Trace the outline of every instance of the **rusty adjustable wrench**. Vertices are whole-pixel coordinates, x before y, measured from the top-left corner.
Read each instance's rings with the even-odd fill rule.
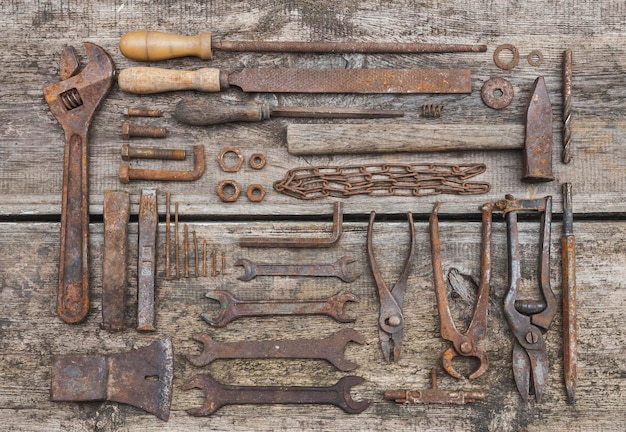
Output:
[[[331,404],[341,408],[347,413],[358,414],[365,410],[370,405],[369,401],[356,401],[352,399],[350,392],[351,388],[364,382],[363,378],[356,376],[346,376],[340,379],[335,385],[328,387],[249,386],[241,386],[225,385],[215,380],[209,375],[197,375],[189,379],[181,389],[186,390],[197,388],[203,391],[205,395],[205,400],[202,407],[188,410],[188,414],[195,416],[209,416],[225,405],[244,404]]]
[[[57,313],[66,323],[79,323],[85,319],[89,309],[89,285],[88,250],[89,216],[88,167],[88,152],[87,141],[89,126],[96,110],[110,90],[114,76],[114,65],[109,55],[99,46],[85,41],[84,45],[89,61],[86,67],[81,70],[75,51],[70,46],[63,51],[60,68],[61,82],[43,88],[44,97],[52,113],[64,129],[66,137],[63,181],[60,246],[59,285],[57,301]]]
[[[232,321],[244,317],[256,317],[282,315],[326,315],[342,323],[353,322],[357,319],[345,315],[344,307],[347,301],[356,301],[356,296],[346,291],[342,291],[328,298],[315,300],[241,300],[234,297],[230,292],[223,290],[215,290],[206,294],[207,298],[217,301],[220,305],[220,310],[217,317],[213,319],[206,312],[200,315],[209,325],[216,327],[223,327]]]
[[[259,264],[243,258],[239,259],[234,265],[244,267],[244,274],[238,277],[239,280],[245,281],[249,281],[258,276],[301,276],[324,277],[336,277],[347,283],[355,281],[361,274],[354,275],[349,273],[348,269],[348,265],[355,262],[354,258],[347,256],[340,258],[336,263],[324,264],[290,265],[286,264]]]
[[[343,356],[345,348],[350,341],[360,344],[365,343],[365,338],[354,329],[348,328],[339,331],[324,339],[286,340],[245,341],[233,342],[216,342],[208,334],[198,333],[193,335],[193,339],[203,344],[203,351],[198,355],[188,355],[187,359],[195,366],[205,366],[218,359],[253,359],[276,358],[309,359],[325,359],[341,371],[350,371],[358,368],[358,364],[347,359]]]

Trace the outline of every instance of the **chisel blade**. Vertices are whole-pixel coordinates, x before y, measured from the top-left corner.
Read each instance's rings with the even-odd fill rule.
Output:
[[[447,93],[471,93],[471,70],[461,69],[325,69],[304,69],[260,68],[258,69],[244,69],[240,72],[229,75],[228,80],[229,84],[238,87],[247,92],[300,93]]]

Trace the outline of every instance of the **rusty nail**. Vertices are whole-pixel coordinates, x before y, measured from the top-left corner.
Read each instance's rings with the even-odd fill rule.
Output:
[[[132,123],[129,121],[124,121],[122,125],[122,135],[123,139],[127,140],[133,137],[165,138],[168,132],[165,127],[139,125]]]
[[[225,272],[226,265],[225,252],[222,252],[221,255],[221,273],[223,277],[226,273]]]
[[[184,223],[184,276],[185,278],[189,278],[189,244],[188,225]]]
[[[207,275],[207,243],[205,239],[203,242],[203,276],[206,277]]]
[[[137,277],[137,281],[138,285],[137,292],[138,299],[137,304],[137,330],[142,331],[153,331],[156,329],[155,324],[155,285],[156,251],[157,231],[158,223],[157,200],[156,190],[152,189],[148,189],[141,192],[139,215],[139,221]]]
[[[198,243],[195,229],[192,233],[193,237],[194,248],[195,254],[194,252],[195,266],[195,270],[194,277],[199,277],[199,262],[198,247]]]
[[[180,277],[179,253],[179,228],[178,224],[179,208],[179,204],[177,201],[175,204],[175,262],[176,278],[179,279]]]
[[[217,275],[217,251],[214,249],[212,252],[212,270],[211,275],[212,277],[216,277]]]
[[[171,273],[170,248],[171,237],[170,232],[170,221],[171,217],[170,212],[171,202],[171,192],[167,191],[166,194],[166,246],[165,251],[166,259],[165,280],[171,280]]]
[[[133,158],[146,159],[173,160],[184,160],[186,157],[186,151],[182,149],[163,149],[151,147],[149,148],[141,148],[133,147],[127,143],[123,143],[121,149],[121,156],[124,161],[127,161]]]
[[[196,145],[194,148],[194,168],[190,171],[161,170],[141,169],[133,169],[127,164],[121,164],[119,168],[119,178],[122,183],[128,183],[132,180],[146,180],[169,181],[191,181],[199,179],[204,173],[205,169],[205,157],[203,145]]]
[[[123,113],[125,116],[132,117],[162,117],[163,115],[162,111],[157,109],[152,109],[138,108],[128,107],[123,109]]]

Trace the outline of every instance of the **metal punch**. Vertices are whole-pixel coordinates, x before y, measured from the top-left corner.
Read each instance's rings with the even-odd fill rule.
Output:
[[[550,287],[550,243],[552,208],[552,196],[532,200],[516,199],[508,194],[505,200],[496,202],[496,207],[502,210],[507,223],[507,228],[509,263],[509,288],[504,301],[504,313],[515,337],[512,356],[514,378],[518,389],[523,399],[527,401],[531,390],[530,385],[531,376],[536,401],[539,402],[544,390],[548,374],[549,361],[543,336],[547,331],[556,313],[557,299]],[[535,211],[542,212],[539,248],[538,282],[544,301],[517,301],[517,293],[521,277],[520,253],[518,237],[517,214],[520,210],[524,212]]]
[[[407,213],[411,237],[411,246],[402,272],[394,287],[390,290],[382,276],[375,261],[372,241],[373,225],[375,218],[375,212],[371,211],[367,234],[367,256],[378,291],[380,304],[379,319],[379,337],[383,354],[386,360],[397,362],[400,358],[404,332],[404,322],[402,310],[402,304],[415,252],[415,230],[411,211]]]
[[[442,338],[452,342],[452,346],[442,353],[441,360],[444,370],[454,378],[460,379],[464,376],[453,369],[452,361],[456,356],[474,357],[479,360],[479,367],[469,375],[468,379],[476,379],[485,373],[488,367],[488,361],[486,353],[477,346],[479,340],[483,338],[486,332],[487,324],[491,269],[491,247],[492,213],[493,205],[489,203],[482,205],[482,237],[481,260],[481,274],[477,300],[471,322],[464,333],[460,333],[455,326],[448,303],[441,253],[438,222],[438,211],[441,203],[436,203],[429,220],[434,284],[440,320]]]

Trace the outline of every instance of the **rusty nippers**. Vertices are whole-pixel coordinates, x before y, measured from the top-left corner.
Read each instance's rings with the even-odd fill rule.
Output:
[[[504,313],[515,337],[512,357],[514,378],[518,389],[523,399],[527,402],[530,391],[530,380],[531,376],[536,400],[540,401],[548,375],[549,361],[543,336],[548,329],[556,313],[557,301],[550,285],[550,243],[552,208],[552,200],[551,195],[541,199],[528,200],[516,199],[508,194],[505,200],[496,202],[496,207],[502,210],[507,222],[508,251],[509,255],[509,288],[504,301]],[[520,264],[520,251],[518,238],[517,211],[542,211],[541,232],[539,242],[539,263],[538,270],[539,288],[544,300],[539,302],[527,301],[522,302],[516,301],[517,293],[521,277]]]
[[[436,203],[429,220],[430,229],[431,251],[434,283],[440,321],[442,338],[452,342],[453,346],[444,351],[441,357],[442,365],[448,374],[458,379],[464,378],[452,367],[452,361],[456,356],[474,357],[479,360],[479,367],[467,377],[471,379],[477,378],[486,372],[488,365],[486,353],[477,346],[478,341],[483,338],[486,332],[487,324],[491,268],[491,239],[492,213],[493,205],[489,203],[482,205],[482,239],[481,262],[481,273],[477,300],[472,320],[465,333],[460,333],[454,324],[448,302],[441,255],[438,220],[438,211],[441,203]]]
[[[404,330],[404,322],[402,310],[402,304],[409,275],[412,267],[415,250],[415,230],[411,211],[406,213],[409,222],[411,238],[410,250],[400,277],[391,291],[382,277],[375,260],[373,251],[372,238],[373,225],[375,218],[375,212],[371,211],[367,234],[367,256],[378,291],[380,304],[379,319],[379,336],[383,353],[386,360],[396,362],[400,359]]]

